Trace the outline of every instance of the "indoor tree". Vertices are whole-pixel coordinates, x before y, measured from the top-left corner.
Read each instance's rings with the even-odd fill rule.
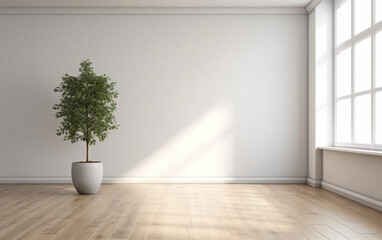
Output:
[[[78,77],[65,74],[62,78],[62,82],[53,91],[61,93],[61,98],[59,103],[54,105],[53,109],[56,110],[56,117],[62,119],[60,126],[56,132],[58,136],[64,135],[64,139],[73,143],[83,140],[86,144],[86,162],[89,162],[89,145],[95,145],[97,139],[102,142],[107,136],[109,131],[118,128],[114,114],[116,107],[115,100],[119,94],[115,89],[116,83],[111,81],[106,75],[96,75],[93,69],[92,64],[88,59],[80,63],[80,73]]]

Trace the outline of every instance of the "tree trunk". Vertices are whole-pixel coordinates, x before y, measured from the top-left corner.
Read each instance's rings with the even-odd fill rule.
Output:
[[[89,143],[90,142],[86,141],[86,162],[89,162]]]

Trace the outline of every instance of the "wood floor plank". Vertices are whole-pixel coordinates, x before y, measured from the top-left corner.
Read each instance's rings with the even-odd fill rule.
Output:
[[[364,235],[367,239],[372,240],[382,240],[382,235],[380,234],[363,234],[363,237]]]
[[[260,240],[325,240],[329,239],[340,240],[380,240],[382,235],[382,213],[324,190],[302,185],[288,184],[284,185],[272,184],[268,185],[254,184],[104,184],[96,195],[90,196],[77,195],[72,185],[59,184],[39,185],[0,185],[0,240],[73,240],[77,239],[86,240],[138,240],[142,239],[163,240],[189,240],[193,239],[224,240],[245,240],[249,239]]]
[[[143,210],[142,206],[144,205],[145,198],[140,195],[135,195],[134,201],[129,204],[127,211],[125,215],[118,225],[115,230],[112,234],[112,238],[129,238],[141,213]]]
[[[178,239],[179,233],[179,228],[178,217],[176,210],[179,206],[180,202],[177,201],[179,195],[175,192],[179,189],[177,185],[171,185],[165,184],[161,186],[162,194],[158,195],[157,198],[158,203],[153,210],[153,215],[151,223],[149,223],[147,231],[147,239],[161,239],[163,240],[167,239],[171,240],[174,239]]]
[[[157,200],[161,198],[161,197],[163,193],[161,192],[152,196],[152,198],[147,199],[140,214],[140,216],[135,225],[134,230],[130,235],[130,240],[141,239],[147,239],[149,233],[150,227],[154,220],[154,214],[160,205],[162,205],[160,201]],[[172,214],[170,211],[168,214]]]
[[[313,226],[317,231],[330,240],[347,240],[349,239],[339,233],[333,229],[326,225],[322,224],[323,225],[315,225]]]
[[[122,219],[124,215],[123,211],[111,211],[109,215],[105,220],[95,232],[94,237],[95,240],[106,240],[110,239],[113,233],[118,225]]]
[[[40,234],[31,239],[32,240],[48,240],[52,239],[55,235],[56,234]]]
[[[44,225],[54,218],[51,217],[52,211],[53,213],[57,205],[52,199],[51,195],[46,202],[42,198],[41,204],[35,205],[29,209],[20,212],[24,214],[19,217],[14,219],[9,226],[9,230],[0,233],[0,239],[25,239],[26,237],[31,238],[35,235],[38,234],[41,229],[43,229]],[[65,196],[63,196],[61,200],[65,200]],[[45,218],[50,217],[50,220]],[[21,232],[20,229],[24,229]]]
[[[25,201],[19,204],[15,203],[15,206],[9,206],[10,210],[8,210],[4,213],[0,219],[0,236],[5,232],[11,229],[20,224],[20,222],[26,221],[26,218],[31,217],[37,214],[41,214],[41,212],[46,212],[48,208],[54,204],[53,199],[54,201],[54,196],[50,196],[43,198],[39,199],[34,197],[34,198]],[[29,205],[26,203],[30,203]]]
[[[367,238],[361,234],[354,230],[350,228],[338,221],[328,216],[322,214],[316,213],[313,215],[318,219],[325,224],[329,226],[336,231],[342,235],[350,239],[359,240],[367,240]]]

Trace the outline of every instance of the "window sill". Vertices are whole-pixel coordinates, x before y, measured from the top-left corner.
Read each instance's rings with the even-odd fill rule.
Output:
[[[382,158],[382,151],[373,150],[359,149],[350,148],[340,147],[319,147],[318,149],[331,151],[344,152],[360,154],[371,155],[377,156],[381,156]]]

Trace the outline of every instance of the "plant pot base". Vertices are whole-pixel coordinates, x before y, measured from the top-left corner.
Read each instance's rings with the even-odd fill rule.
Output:
[[[73,162],[71,170],[72,180],[74,186],[78,193],[84,195],[91,195],[95,194],[98,190],[101,184],[103,175],[103,162]]]

